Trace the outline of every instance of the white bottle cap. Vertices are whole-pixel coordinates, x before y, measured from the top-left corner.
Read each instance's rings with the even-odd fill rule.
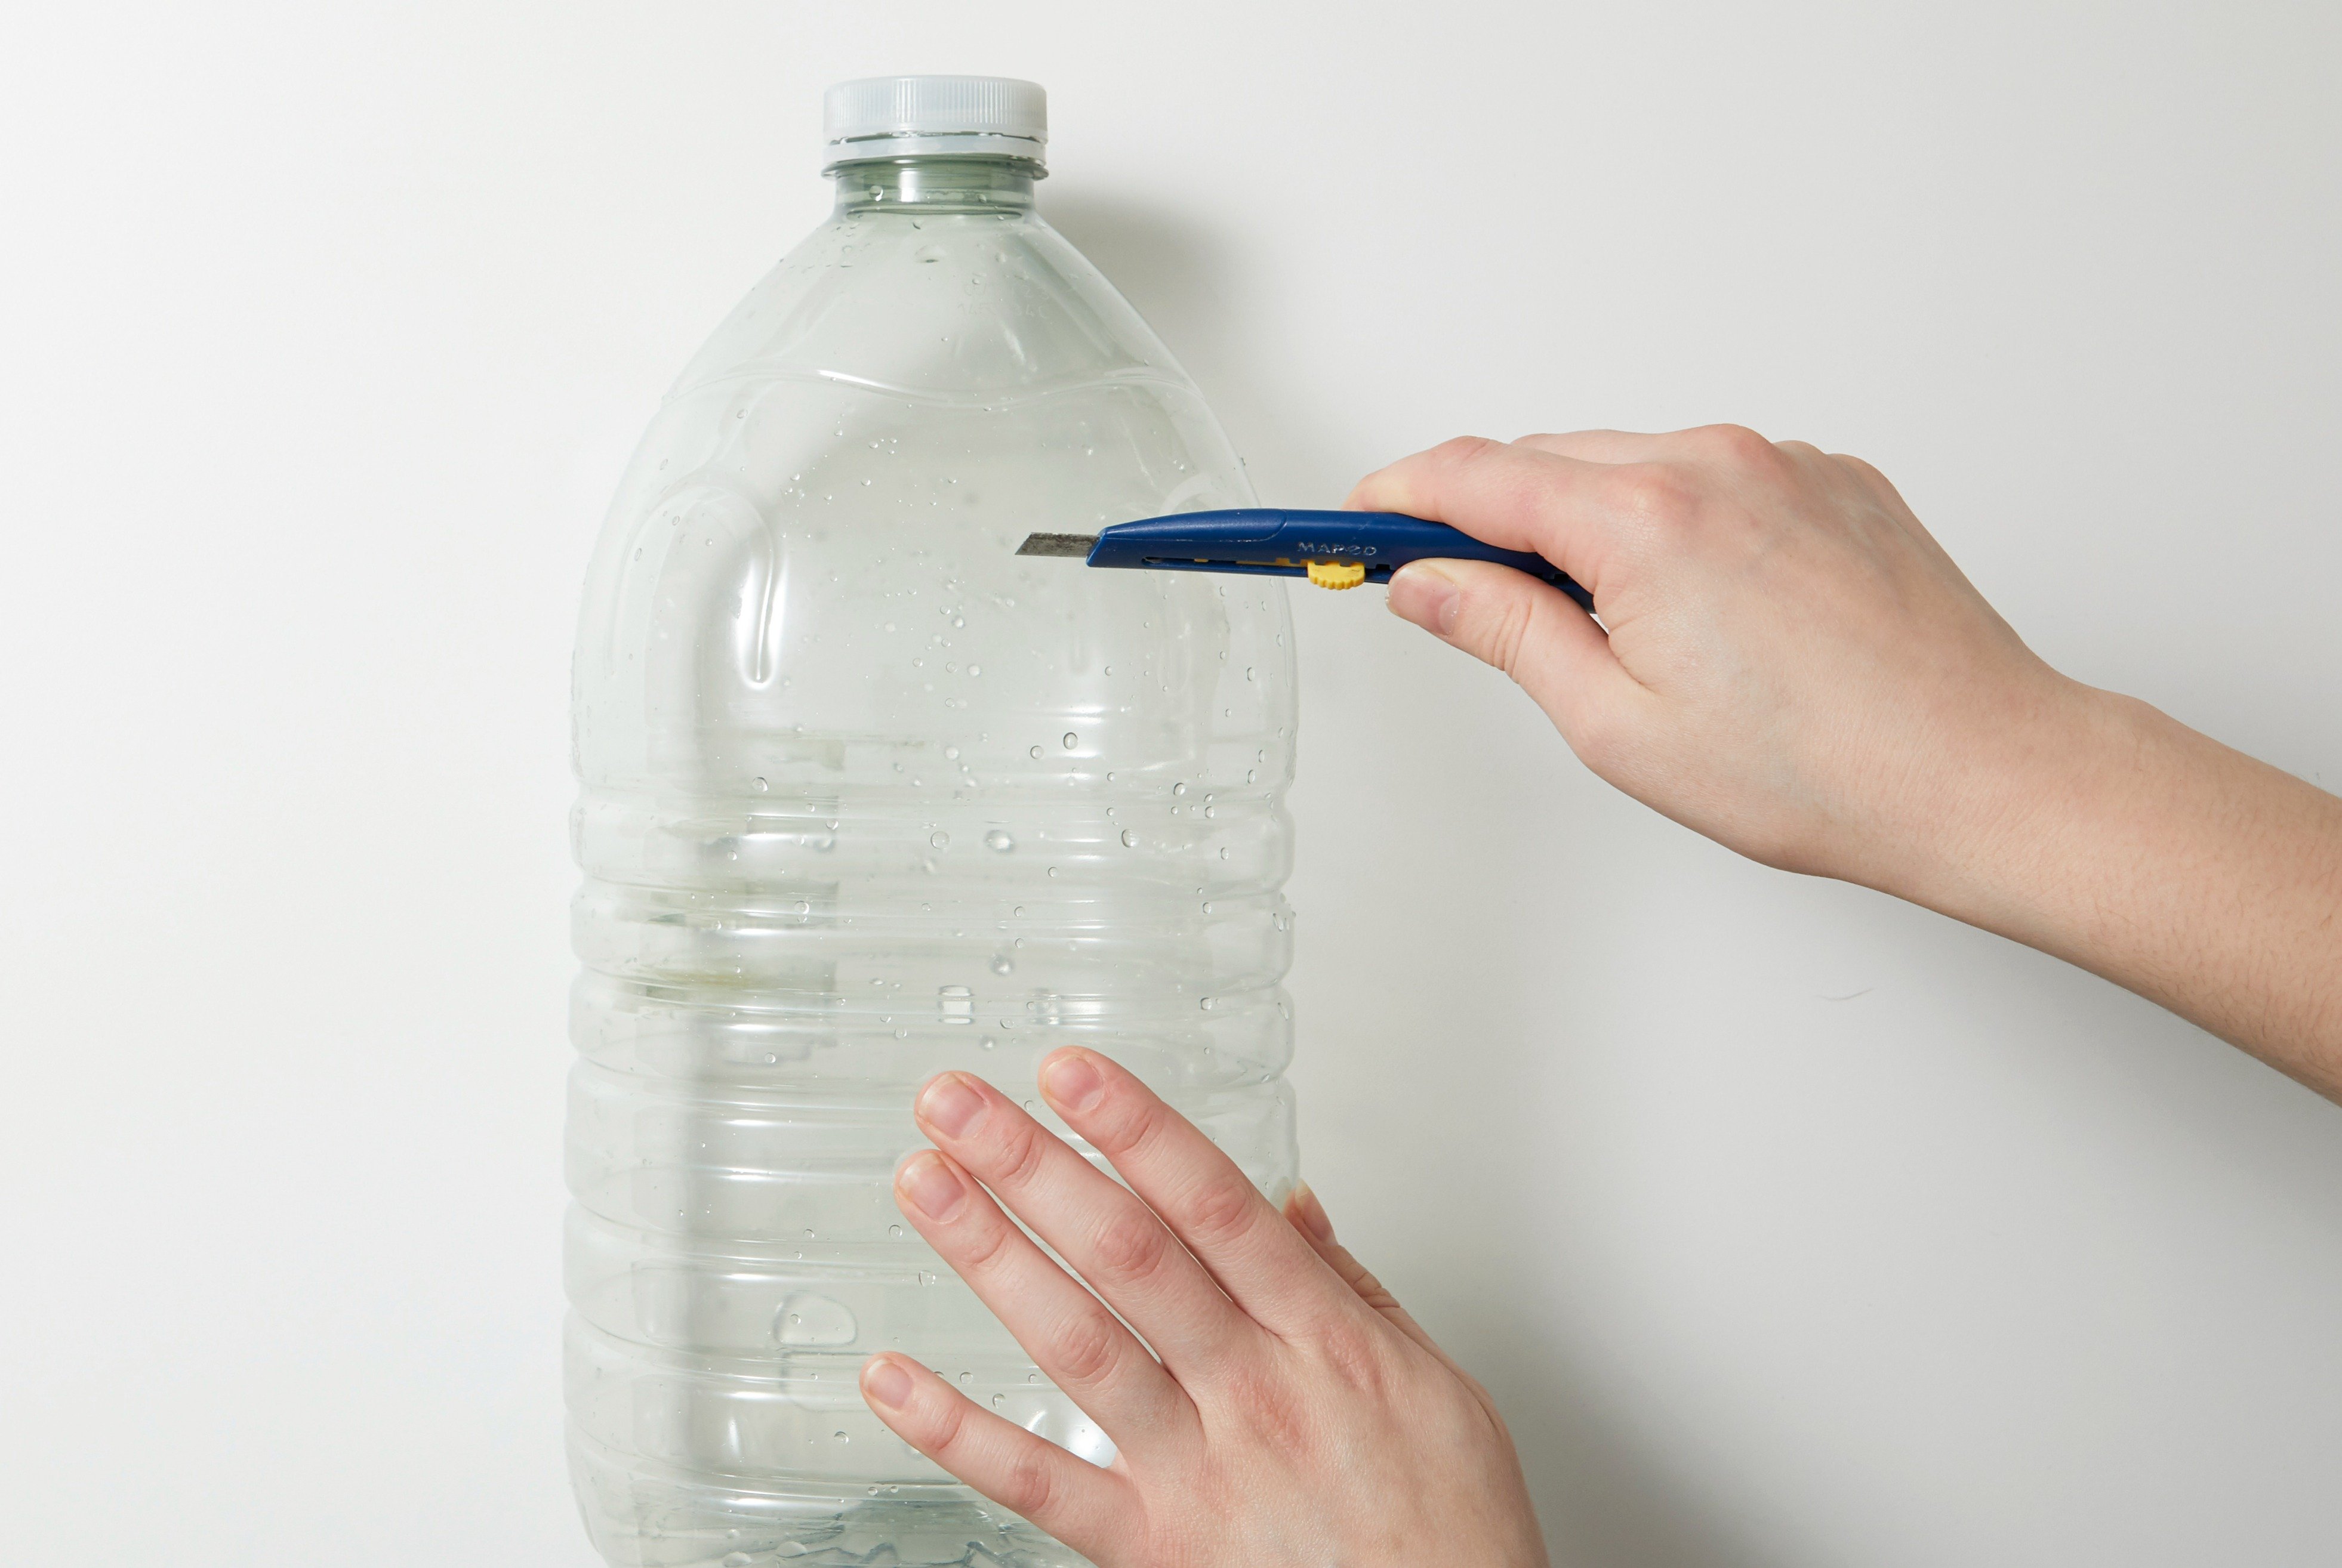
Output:
[[[824,95],[824,120],[827,170],[856,159],[936,155],[1019,157],[1040,163],[1046,141],[1046,92],[1038,84],[1016,79],[971,76],[924,75],[862,79],[832,85]]]

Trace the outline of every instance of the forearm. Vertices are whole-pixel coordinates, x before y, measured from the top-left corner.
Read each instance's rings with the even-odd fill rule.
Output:
[[[2144,704],[2069,683],[2053,715],[2007,740],[1985,779],[1970,779],[1967,819],[1931,864],[1917,867],[1905,896],[2091,970],[2197,1023],[2328,1096],[2342,1102],[2342,799],[2210,740]]]
[[[1391,577],[1392,610],[1518,680],[1596,773],[1677,821],[1767,864],[1866,884],[2041,949],[2134,989],[2342,1102],[2342,801],[2196,734],[2144,704],[2080,685],[2042,664],[1967,581],[1883,475],[1859,461],[1719,425],[1663,436],[1604,431],[1449,443],[1367,477],[1353,504],[1444,520],[1503,548],[1536,550],[1594,594],[1598,622],[1546,584],[1486,561],[1416,562]]]

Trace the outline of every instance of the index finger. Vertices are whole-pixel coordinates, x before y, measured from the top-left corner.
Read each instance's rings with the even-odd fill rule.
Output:
[[[1613,464],[1481,437],[1457,437],[1390,464],[1359,481],[1346,504],[1354,508],[1400,513],[1446,524],[1487,544],[1536,554],[1571,575],[1599,599],[1604,566],[1613,558],[1621,469]]]

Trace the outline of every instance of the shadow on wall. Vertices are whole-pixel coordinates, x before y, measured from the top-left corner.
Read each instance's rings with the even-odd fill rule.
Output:
[[[1167,213],[1132,203],[1125,197],[1057,187],[1055,178],[1043,190],[1039,214],[1099,268],[1144,316],[1193,375],[1199,367],[1186,362],[1198,347],[1208,353],[1225,347],[1226,323],[1214,320],[1221,302],[1218,295],[1237,259],[1210,234]]]
[[[1482,1241],[1456,1290],[1442,1292],[1438,1318],[1459,1361],[1488,1374],[1514,1432],[1556,1562],[1597,1568],[1747,1568],[1768,1561],[1761,1549],[1699,1497],[1685,1472],[1649,1450],[1586,1372],[1600,1363],[1601,1345],[1573,1342],[1563,1325],[1524,1310],[1543,1290],[1536,1273],[1496,1243],[1504,1223],[1464,1226]],[[1045,191],[1043,214],[1115,282],[1194,375],[1247,457],[1265,500],[1340,494],[1350,481],[1336,434],[1277,395],[1293,379],[1278,370],[1277,302],[1251,295],[1240,247],[1178,214],[1071,188]],[[1485,1075],[1440,1074],[1409,1084],[1409,1107],[1354,1104],[1345,1134],[1359,1142],[1404,1148],[1454,1185],[1461,1167],[1475,1167],[1471,1185],[1492,1193],[1518,1193],[1532,1185],[1526,1164],[1506,1151],[1530,1148],[1535,1128],[1492,1124],[1477,1084],[1527,1066],[1524,1057],[1551,1043],[1497,1039],[1506,1011],[1476,987],[1396,1007],[1315,992],[1313,953],[1344,951],[1339,926],[1388,918],[1376,912],[1326,910],[1312,917],[1296,975],[1312,1042],[1382,1037],[1360,1054],[1389,1061],[1426,1026],[1478,1041]],[[1357,932],[1366,943],[1403,941],[1433,974],[1495,967],[1529,974],[1535,955],[1486,951],[1490,924],[1435,920],[1419,933]],[[1379,809],[1372,784],[1319,803],[1312,828],[1332,844],[1367,824]],[[1413,744],[1403,724],[1343,740],[1372,770],[1376,752]],[[1348,677],[1319,683],[1304,633],[1305,686],[1316,701],[1346,710]],[[1435,1216],[1413,1213],[1359,1228],[1430,1237],[1442,1233]],[[1403,688],[1425,678],[1419,660],[1353,674]],[[1356,626],[1337,627],[1346,660],[1364,653]],[[1478,892],[1506,904],[1534,890],[1511,886]],[[1477,1126],[1480,1134],[1466,1147],[1456,1130]],[[1582,872],[1597,882],[1610,868],[1588,864]],[[1416,1272],[1392,1258],[1386,1277]]]
[[[1277,304],[1254,293],[1239,240],[1208,227],[1208,215],[1176,213],[1076,186],[1044,190],[1041,215],[1096,265],[1142,315],[1199,386],[1231,435],[1265,504],[1332,505],[1359,475],[1346,471],[1331,431],[1314,424],[1309,411],[1280,405],[1276,395],[1292,382],[1283,371]]]

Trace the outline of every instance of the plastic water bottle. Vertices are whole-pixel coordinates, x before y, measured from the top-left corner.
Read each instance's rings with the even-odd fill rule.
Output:
[[[1197,1122],[1273,1196],[1294,1180],[1286,880],[1295,686],[1282,584],[1270,578],[1098,570],[1013,553],[1029,531],[1081,532],[1141,515],[1252,504],[1240,465],[1193,385],[1130,306],[1034,209],[1046,139],[1042,90],[1016,81],[934,76],[847,83],[826,101],[836,212],[746,296],[684,373],[634,457],[598,543],[575,645],[576,1048],[569,1128],[568,1374],[575,1480],[593,1540],[612,1564],[1064,1566],[1076,1555],[950,1479],[878,1423],[856,1392],[863,1358],[892,1348],[935,1368],[979,1404],[1096,1461],[1112,1447],[897,1214],[890,1175],[918,1139],[908,1113],[917,1085],[948,1067],[977,1072],[1030,1106],[1039,1058],[1071,1042],[1115,1055]]]

